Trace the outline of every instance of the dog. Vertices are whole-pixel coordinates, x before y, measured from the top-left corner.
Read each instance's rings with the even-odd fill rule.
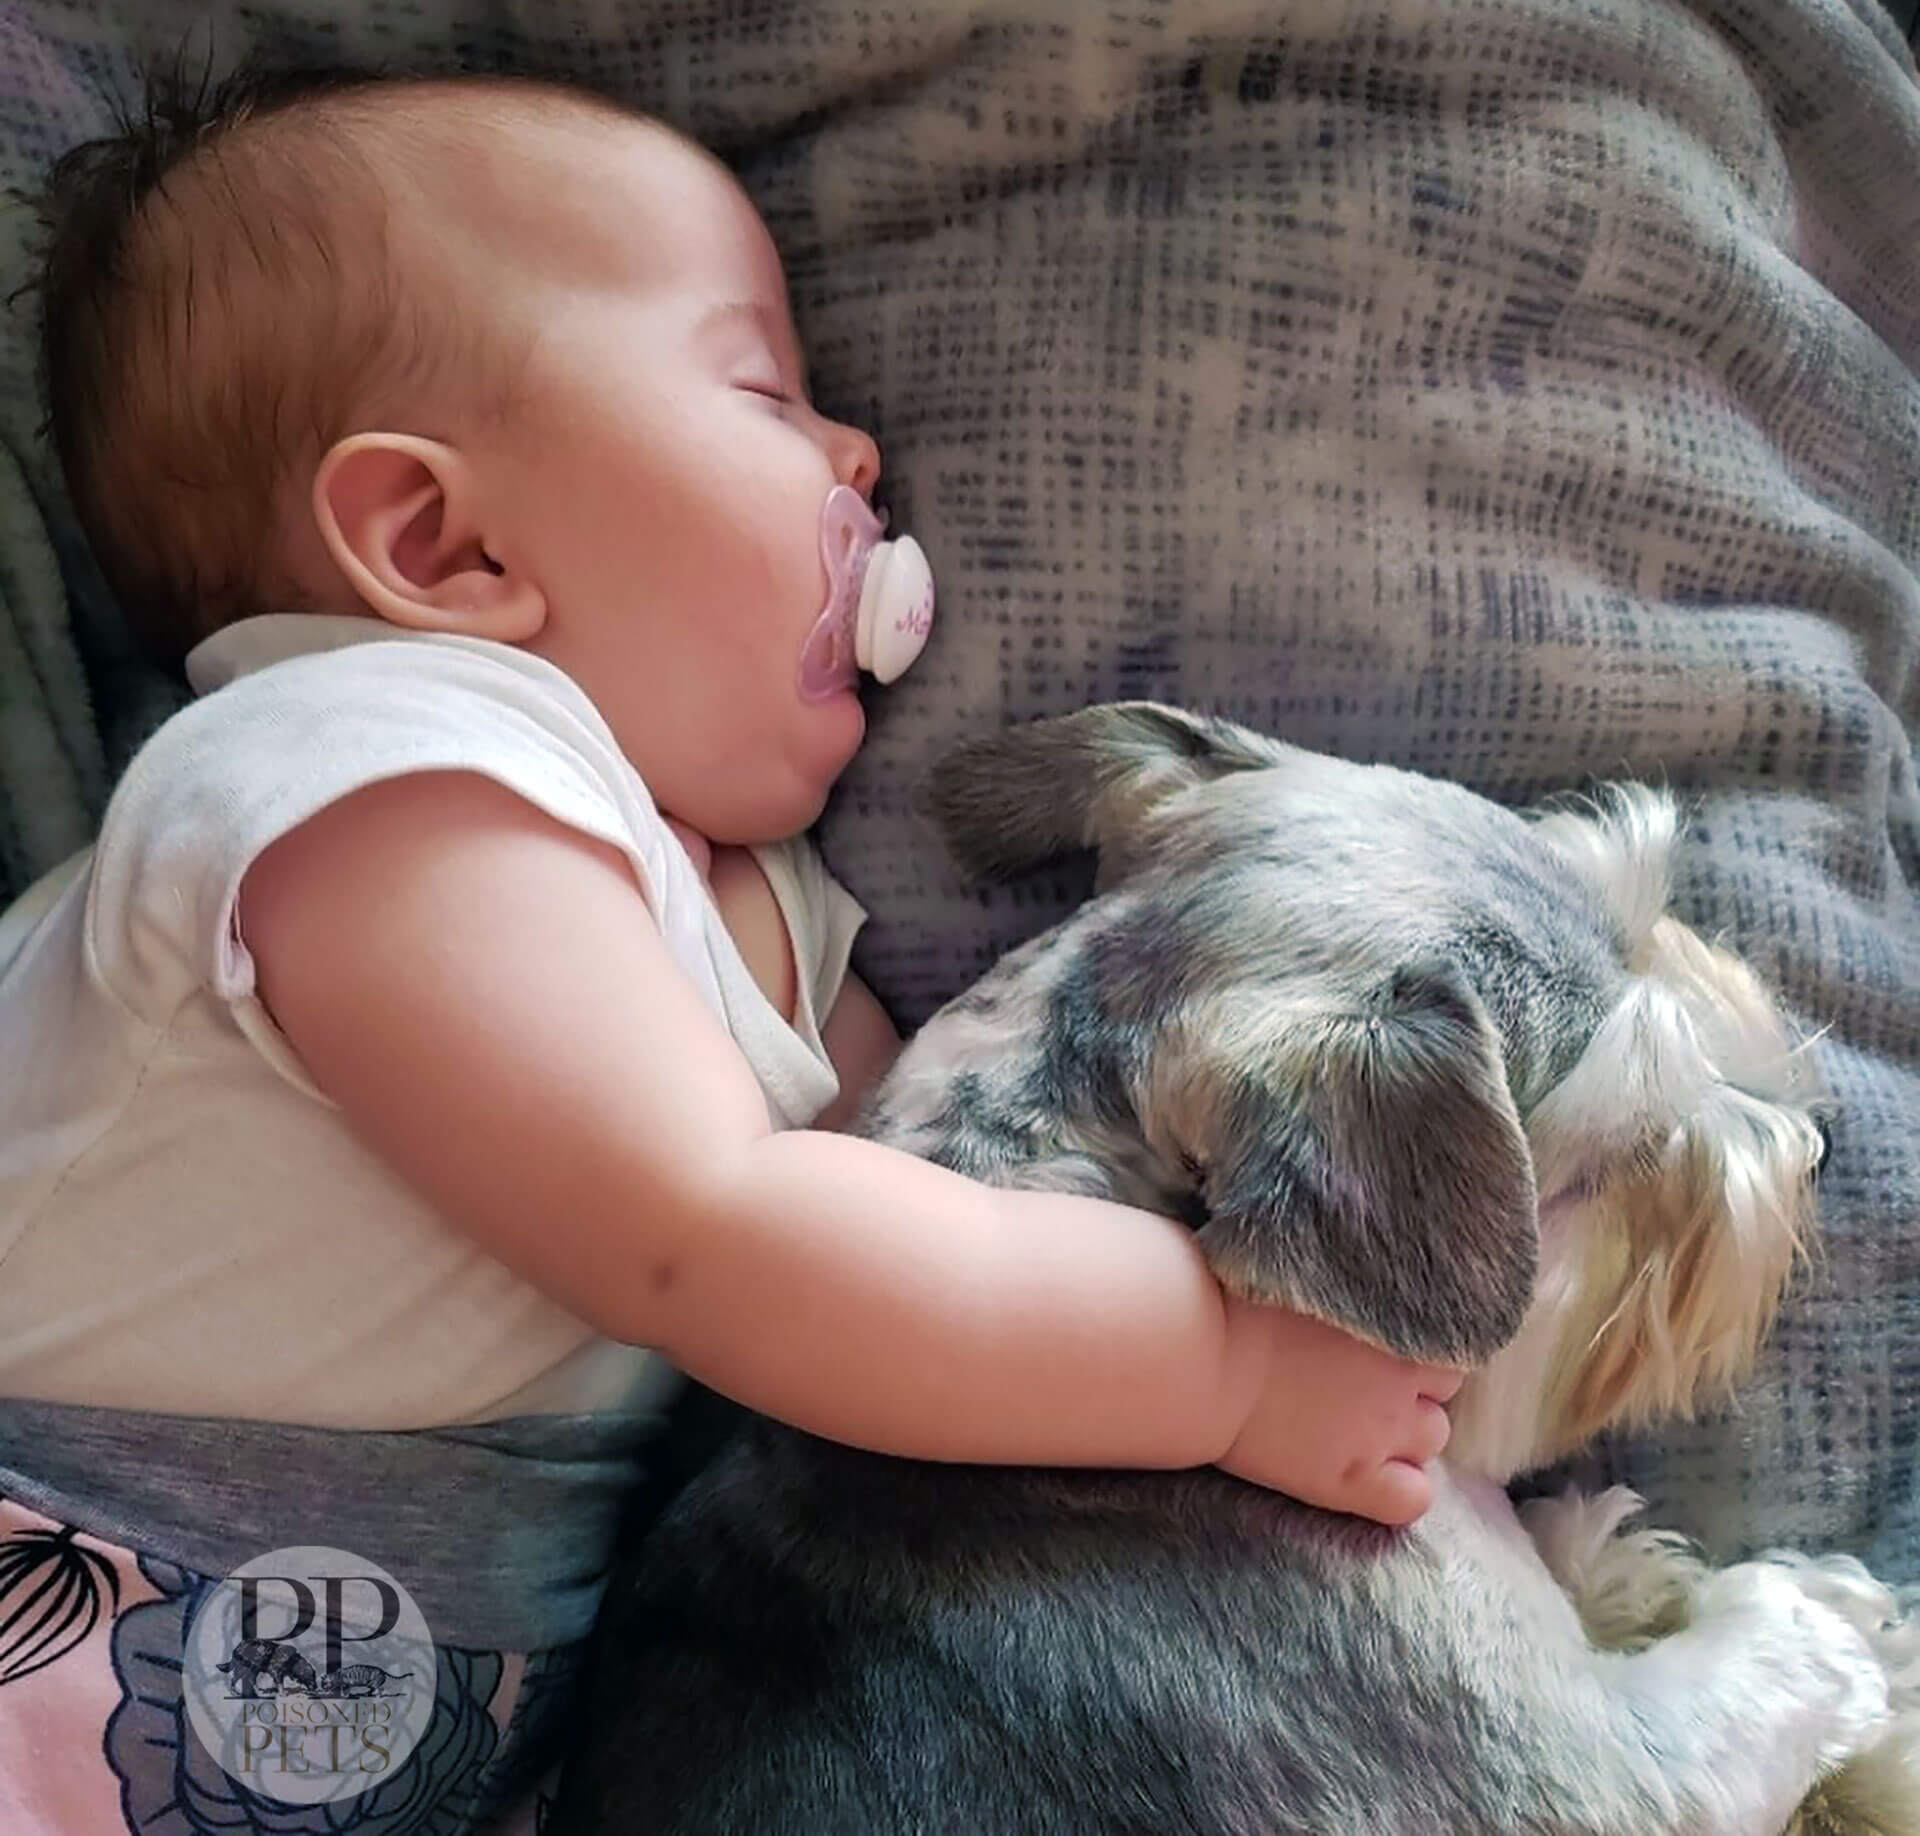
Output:
[[[861,1132],[982,1179],[1108,1196],[1186,1220],[1227,1288],[1314,1314],[1413,1359],[1476,1366],[1459,1395],[1431,1510],[1403,1532],[1310,1508],[1212,1470],[1147,1473],[960,1467],[877,1457],[752,1417],[633,1552],[603,1610],[577,1748],[552,1823],[565,1836],[1766,1836],[1920,1833],[1920,1665],[1896,1599],[1850,1558],[1770,1558],[1712,1571],[1676,1536],[1627,1528],[1639,1501],[1624,1490],[1511,1504],[1505,1484],[1616,1425],[1652,1422],[1729,1391],[1748,1367],[1809,1239],[1822,1136],[1811,1069],[1756,975],[1665,912],[1678,813],[1664,794],[1618,786],[1587,805],[1515,813],[1446,782],[1321,756],[1170,706],[1123,702],[968,744],[931,779],[926,805],[964,871],[1003,876],[1076,849],[1096,851],[1095,895],[1070,919],[1014,951],[913,1039],[856,1124]]]

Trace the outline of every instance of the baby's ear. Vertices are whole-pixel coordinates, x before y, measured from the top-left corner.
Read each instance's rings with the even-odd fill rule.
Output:
[[[1311,1313],[1403,1356],[1453,1364],[1481,1363],[1515,1334],[1531,1301],[1539,1253],[1533,1162],[1505,1079],[1497,1037],[1477,997],[1451,963],[1409,965],[1370,992],[1309,980],[1280,989],[1234,990],[1199,1004],[1156,1044],[1141,1118],[1160,1155],[1195,1166],[1208,1216],[1197,1237],[1215,1274],[1235,1293]]]
[[[502,565],[489,551],[478,483],[466,458],[445,443],[407,434],[362,431],[334,444],[316,470],[311,493],[312,515],[329,556],[361,602],[374,614],[400,627],[522,643],[537,634],[546,622],[546,602],[535,581]]]

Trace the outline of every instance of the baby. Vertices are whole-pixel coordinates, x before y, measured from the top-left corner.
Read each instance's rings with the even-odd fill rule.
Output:
[[[862,914],[802,838],[864,736],[854,673],[818,656],[851,560],[822,541],[880,480],[876,443],[814,407],[774,245],[740,186],[714,158],[662,125],[550,84],[490,79],[334,83],[248,105],[226,94],[178,133],[84,149],[60,175],[47,277],[47,379],[60,458],[95,551],[126,610],[203,693],[135,757],[102,827],[0,979],[0,1397],[363,1431],[647,1409],[679,1369],[747,1405],[841,1442],[923,1459],[1172,1468],[1207,1462],[1330,1508],[1402,1524],[1423,1511],[1459,1373],[1404,1363],[1311,1319],[1225,1296],[1178,1223],[1082,1196],[996,1190],[834,1129],[896,1053],[894,1029],[846,964]]]

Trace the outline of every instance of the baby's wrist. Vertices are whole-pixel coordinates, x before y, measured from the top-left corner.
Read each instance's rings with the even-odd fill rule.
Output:
[[[1272,1377],[1273,1309],[1237,1296],[1222,1287],[1221,1292],[1224,1310],[1221,1405],[1225,1433],[1218,1443],[1220,1451],[1213,1456],[1214,1464],[1228,1459],[1249,1425]]]

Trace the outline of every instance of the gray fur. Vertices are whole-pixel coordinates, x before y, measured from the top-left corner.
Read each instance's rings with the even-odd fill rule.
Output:
[[[1594,1651],[1495,1481],[1442,1470],[1436,1506],[1406,1534],[1313,1510],[1210,1470],[1143,1475],[949,1467],[857,1453],[756,1418],[676,1504],[609,1595],[583,1742],[555,1820],[556,1836],[1521,1836],[1775,1836],[1798,1797],[1885,1709],[1861,1641],[1773,1574],[1726,1571],[1727,1602],[1644,1655]],[[1602,1082],[1588,1053],[1611,1015],[1636,1011],[1628,964],[1650,919],[1530,821],[1443,783],[1318,757],[1176,709],[1103,708],[985,741],[945,766],[929,805],[963,862],[1002,871],[1070,846],[1101,849],[1101,893],[1068,922],[1016,951],[914,1040],[862,1119],[870,1135],[991,1181],[1099,1192],[1189,1218],[1225,1281],[1304,1306],[1409,1353],[1483,1359],[1529,1321],[1539,1243],[1528,1119],[1564,1081]],[[1616,1175],[1564,1105],[1552,1115],[1554,1151],[1585,1182],[1556,1216]],[[1630,1127],[1603,1113],[1591,1131],[1640,1167],[1659,1081],[1648,1074]]]
[[[1055,934],[1063,948],[1009,961],[980,985],[998,1016],[958,1075],[995,1091],[994,1104],[914,1110],[915,1056],[910,1050],[885,1099],[886,1138],[979,1176],[1068,1184],[1185,1212],[1196,1198],[1208,1215],[1201,1236],[1221,1277],[1238,1291],[1311,1311],[1410,1356],[1464,1362],[1484,1358],[1514,1333],[1532,1291],[1536,1254],[1532,1170],[1518,1114],[1570,1067],[1623,986],[1616,926],[1523,820],[1455,787],[1381,767],[1348,765],[1171,709],[1120,703],[964,747],[937,775],[926,804],[962,864],[1003,869],[1073,845],[1099,847],[1102,897]],[[983,1142],[968,1120],[985,1115],[996,1132],[1021,1117],[1020,1152]],[[953,1034],[935,1034],[944,1080]]]

